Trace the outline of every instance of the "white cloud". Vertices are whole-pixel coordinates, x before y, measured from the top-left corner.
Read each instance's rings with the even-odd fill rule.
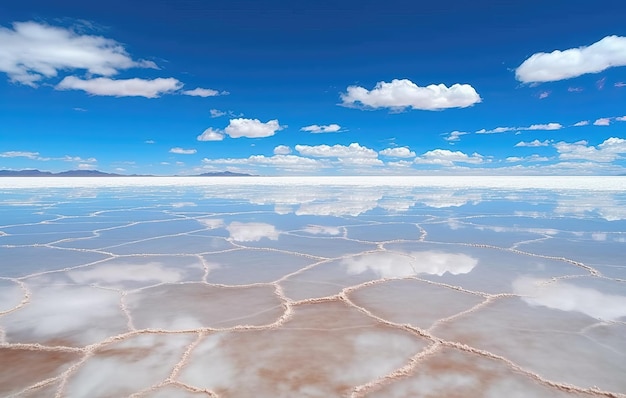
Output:
[[[190,96],[209,97],[221,95],[225,95],[225,92],[220,93],[219,91],[211,89],[199,88],[195,88],[197,89],[182,91],[182,94]]]
[[[530,162],[545,162],[550,160],[549,158],[540,156],[536,154],[526,157],[507,157],[506,160],[508,162],[518,162],[516,163],[523,162],[527,163]]]
[[[242,137],[253,138],[261,138],[273,136],[276,132],[285,128],[287,126],[281,126],[276,119],[263,123],[257,119],[250,119],[238,118],[236,119],[231,119],[228,126],[225,128],[224,132],[232,138],[238,138]]]
[[[447,141],[450,142],[454,142],[459,141],[461,136],[464,135],[469,134],[466,132],[457,131],[453,131],[449,133],[447,137],[443,138]]]
[[[271,240],[277,240],[280,234],[280,231],[276,230],[275,226],[265,223],[259,223],[251,222],[253,223],[232,222],[226,228],[230,234],[230,238],[236,241],[243,242],[259,241],[263,238],[267,238]]]
[[[549,123],[547,124],[534,124],[528,127],[524,128],[519,128],[522,130],[558,130],[564,127],[561,124],[557,123]]]
[[[197,136],[197,140],[200,141],[220,141],[224,139],[224,134],[219,130],[208,127],[201,135]]]
[[[586,160],[594,162],[611,162],[621,157],[622,154],[626,154],[626,140],[621,138],[611,137],[596,147],[588,145],[587,141],[580,141],[573,143],[560,142],[553,145],[559,153],[559,158],[566,160]]]
[[[477,153],[475,153],[470,156],[460,151],[453,151],[442,149],[436,149],[427,152],[415,159],[414,163],[423,164],[429,164],[445,166],[453,166],[455,162],[462,163],[479,164],[484,162],[483,156]]]
[[[323,163],[315,159],[292,155],[276,155],[269,157],[261,155],[254,155],[247,158],[238,158],[210,159],[206,158],[202,159],[203,163],[208,165],[212,164],[231,165],[254,165],[267,166],[293,170],[302,170],[317,169],[323,167]]]
[[[622,82],[616,82],[614,85],[614,86],[619,88],[626,87],[626,83]]]
[[[170,153],[179,154],[183,154],[187,155],[190,154],[194,154],[198,151],[195,149],[185,149],[178,147],[174,147],[169,150]]]
[[[70,29],[55,27],[35,22],[16,22],[9,28],[0,27],[0,71],[7,73],[11,81],[33,86],[43,78],[56,77],[59,70],[84,70],[93,75],[110,76],[115,75],[118,71],[135,67],[158,69],[154,62],[142,60],[133,61],[121,44],[113,40],[98,36],[82,35]]]
[[[211,118],[215,118],[223,116],[227,114],[228,113],[217,109],[210,109],[210,114]]]
[[[339,158],[338,160],[341,165],[348,166],[355,166],[359,167],[368,166],[382,166],[385,164],[377,158],[359,157],[347,157],[345,158]]]
[[[593,124],[593,125],[598,126],[606,126],[610,125],[611,118],[598,118]]]
[[[511,127],[498,127],[490,130],[482,129],[475,132],[477,134],[493,134],[507,132],[517,130],[517,128]]]
[[[381,108],[389,108],[399,110],[408,108],[424,110],[440,110],[448,108],[464,108],[480,102],[481,98],[472,86],[467,84],[455,84],[448,88],[443,84],[421,87],[407,79],[395,79],[388,83],[383,81],[377,83],[374,89],[370,90],[357,86],[349,86],[346,93],[341,93],[342,105],[356,107],[361,106],[374,109]]]
[[[382,155],[392,157],[402,158],[406,158],[415,157],[416,156],[415,152],[411,151],[408,147],[398,147],[394,148],[387,148],[379,152]]]
[[[291,149],[289,146],[283,145],[279,145],[274,148],[273,153],[276,155],[287,155],[291,153]]]
[[[515,147],[537,147],[548,146],[551,142],[548,140],[540,141],[536,139],[535,140],[528,142],[521,141],[516,144]]]
[[[354,158],[377,158],[378,156],[377,152],[369,148],[362,146],[357,143],[352,143],[347,146],[337,144],[332,146],[326,145],[309,146],[305,145],[296,145],[295,148],[302,156],[322,157]]]
[[[571,78],[590,73],[598,73],[611,67],[622,66],[626,65],[626,37],[608,36],[589,46],[569,49],[562,51],[556,50],[550,53],[538,53],[534,54],[524,61],[516,70],[516,79],[524,83],[557,81]]]
[[[93,163],[97,162],[97,159],[92,157],[90,158],[85,159],[78,156],[72,156],[66,155],[64,156],[65,157],[52,159],[53,160],[60,160],[68,162],[85,163]]]
[[[144,143],[149,144],[155,144],[155,141],[153,140],[147,140],[145,141],[144,142]]]
[[[579,87],[568,87],[568,92],[582,92],[583,90],[583,88]]]
[[[38,159],[39,155],[39,153],[37,152],[21,151],[8,151],[0,153],[0,157],[7,158],[23,157],[31,159]]]
[[[585,120],[581,121],[580,121],[572,125],[575,127],[577,127],[589,125],[589,121]]]
[[[170,93],[179,90],[183,84],[175,78],[158,78],[150,80],[137,78],[116,80],[103,77],[84,80],[74,76],[66,76],[55,88],[59,90],[81,90],[93,95],[122,97],[129,96],[139,96],[149,98],[158,98],[161,94]]]
[[[95,165],[88,163],[79,163],[77,167],[82,170],[87,170],[96,168],[95,167]]]
[[[544,99],[548,97],[552,93],[549,91],[544,91],[540,93],[539,92],[538,98],[540,99]]]
[[[323,125],[321,126],[317,125],[312,125],[303,127],[299,130],[313,133],[326,133],[339,132],[341,128],[341,126],[337,124],[332,124],[328,125]]]
[[[620,121],[626,121],[626,116],[622,116],[620,117],[616,117],[615,120]]]

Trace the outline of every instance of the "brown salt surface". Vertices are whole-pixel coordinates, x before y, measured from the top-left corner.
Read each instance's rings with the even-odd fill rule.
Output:
[[[2,347],[0,350],[0,395],[5,396],[9,394],[13,394],[25,389],[43,380],[55,377],[62,373],[81,357],[81,353],[46,350],[40,350]]]
[[[240,325],[261,325],[273,323],[285,312],[281,301],[274,291],[275,287],[271,285],[264,285],[244,287],[223,287],[213,286],[202,283],[186,283],[188,284],[163,285],[145,289],[128,294],[127,299],[127,304],[133,318],[135,327],[140,329],[147,328],[174,330],[187,330],[204,327],[217,328],[228,328]]]
[[[304,304],[296,306],[293,316],[277,329],[215,333],[207,336],[192,353],[190,361],[180,374],[181,382],[214,391],[221,397],[267,396],[276,397],[293,397],[300,396],[315,397],[346,396],[357,386],[386,375],[407,364],[411,357],[422,350],[429,342],[409,332],[381,324],[352,307],[338,301]]]
[[[571,384],[585,388],[596,386],[605,390],[622,393],[626,393],[626,381],[623,377],[626,372],[626,363],[624,353],[604,346],[582,334],[592,325],[597,324],[596,320],[580,312],[558,310],[539,305],[530,306],[519,298],[502,298],[469,314],[439,325],[434,329],[433,334],[444,339],[458,342],[505,357],[523,368],[551,381]]]
[[[406,280],[392,280],[360,288],[349,293],[350,300],[360,307],[364,307],[375,315],[386,320],[401,324],[409,324],[426,329],[439,319],[445,318],[469,309],[484,301],[483,297],[444,287],[416,280],[408,279]]]
[[[533,397],[542,398],[583,397],[575,393],[566,393],[555,388],[541,384],[522,374],[516,372],[502,362],[475,354],[447,348],[443,349],[419,362],[410,376],[397,379],[366,395],[369,398],[401,398],[410,397],[433,398],[445,397],[452,398],[480,397],[489,398],[520,398]]]
[[[172,335],[144,333],[127,338],[122,341],[109,344],[99,347],[92,356],[87,359],[76,372],[70,376],[63,390],[63,396],[74,397],[123,397],[150,387],[159,383],[166,379],[180,360],[188,345],[196,339],[196,334],[178,334]]]

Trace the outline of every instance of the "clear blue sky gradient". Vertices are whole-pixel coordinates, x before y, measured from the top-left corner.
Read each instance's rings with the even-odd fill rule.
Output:
[[[516,78],[516,69],[533,54],[589,46],[607,36],[626,36],[626,1],[450,1],[223,1],[177,0],[88,2],[20,0],[0,2],[0,84],[0,169],[34,168],[53,171],[83,168],[119,173],[188,174],[227,170],[266,175],[319,174],[626,174],[626,114],[626,66],[613,66],[600,71],[547,82],[523,82]],[[60,90],[59,83],[69,76],[85,80],[103,77],[80,68],[58,68],[55,76],[43,76],[32,85],[17,81],[6,71],[9,55],[1,49],[15,22],[28,22],[65,29],[77,36],[98,36],[117,42],[133,61],[150,60],[158,69],[141,67],[119,68],[110,79],[137,79],[175,78],[185,86],[155,97],[99,95],[76,89]],[[468,84],[480,95],[480,101],[470,106],[431,110],[342,103],[342,96],[351,85],[373,90],[377,83],[396,79],[407,79],[418,86]],[[232,119],[277,120],[281,127],[270,136],[233,138],[226,129]],[[197,88],[213,89],[221,94],[207,97],[184,95],[183,91]],[[340,125],[336,132],[316,133],[301,130],[307,126]],[[197,137],[211,127],[223,140],[201,142]],[[386,156],[382,150],[407,147],[406,157]],[[476,132],[509,126],[511,130],[488,135]],[[559,129],[527,129],[533,125],[545,125],[558,122]],[[524,146],[536,139],[542,146]]]

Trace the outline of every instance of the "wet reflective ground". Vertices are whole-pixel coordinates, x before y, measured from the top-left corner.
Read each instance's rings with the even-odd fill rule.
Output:
[[[0,179],[0,396],[43,397],[626,397],[626,192],[621,180],[600,186],[586,183],[557,189],[519,184],[490,187],[393,184],[349,185],[280,183],[259,178],[256,184],[241,184],[235,179],[170,186],[150,180],[117,184],[105,178],[56,183],[48,179],[22,182]]]

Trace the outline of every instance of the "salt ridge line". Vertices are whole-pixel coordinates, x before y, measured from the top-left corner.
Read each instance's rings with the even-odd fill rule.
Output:
[[[244,329],[238,329],[241,330],[252,330],[247,328],[246,328]],[[234,327],[236,328],[231,328],[230,330],[235,330],[235,329],[239,327]],[[224,329],[224,331],[230,331],[228,330],[230,329]],[[437,284],[435,283],[433,282],[433,284]],[[359,253],[362,254],[364,253]],[[355,287],[357,286],[352,286]],[[154,331],[149,331],[152,332]],[[340,258],[339,256],[338,258]],[[284,294],[283,295],[284,297]]]

